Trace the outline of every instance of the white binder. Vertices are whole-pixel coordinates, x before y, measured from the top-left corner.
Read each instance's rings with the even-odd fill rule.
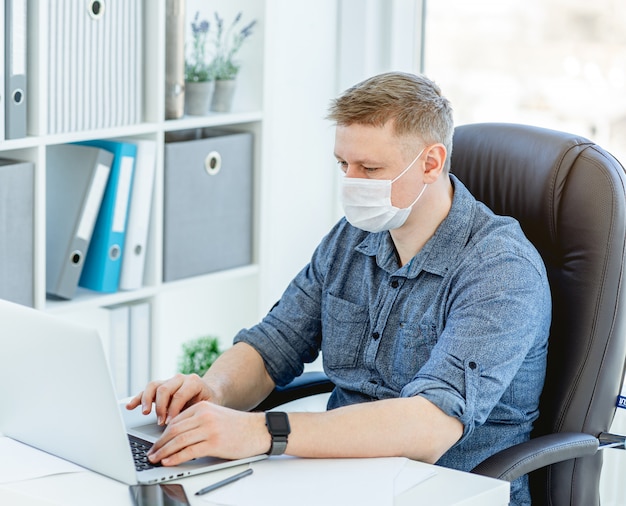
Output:
[[[136,145],[137,149],[134,178],[130,200],[130,204],[119,286],[120,290],[131,290],[140,288],[143,284],[147,243],[151,212],[156,164],[156,140],[126,140]]]
[[[81,2],[74,0],[36,0],[36,8],[47,13],[47,18],[39,20],[38,28],[45,34],[48,73],[46,85],[48,98],[47,123],[47,133],[52,134],[122,126],[139,123],[142,118],[142,16],[143,2],[139,0],[109,0],[105,2]],[[102,9],[96,10],[95,5],[105,5]]]
[[[26,137],[27,113],[27,79],[26,60],[27,52],[26,48],[27,40],[27,0],[5,0],[5,17],[4,22],[5,32],[5,75],[4,83],[5,91],[4,110],[5,114],[4,123],[4,131],[6,140]]]

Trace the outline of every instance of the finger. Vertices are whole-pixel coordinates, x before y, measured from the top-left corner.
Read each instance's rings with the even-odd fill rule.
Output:
[[[184,381],[184,380],[179,374],[169,380],[158,385],[155,390],[154,399],[158,425],[163,425],[165,422],[170,410],[170,404],[172,401],[173,396],[180,388]]]
[[[126,409],[131,410],[135,409],[135,408],[141,404],[142,400],[143,392],[140,392],[140,393],[134,396],[126,405]]]
[[[204,442],[199,443],[184,447],[184,448],[177,452],[165,457],[160,461],[163,466],[175,466],[199,457],[204,454],[202,449],[205,444]]]
[[[164,382],[161,381],[154,381],[149,383],[144,390],[141,395],[142,412],[145,416],[151,412],[153,402],[155,402],[157,388]]]
[[[177,465],[208,454],[204,450],[208,445],[204,439],[200,430],[193,430],[178,435],[166,443],[156,451],[148,456],[151,462],[155,463],[159,462],[163,465],[168,466]]]
[[[126,409],[130,410],[134,409],[140,405],[142,405],[142,412],[145,416],[150,413],[154,397],[154,393],[156,386],[161,382],[152,382],[147,385],[145,390],[139,393],[129,400],[129,401],[126,405]]]
[[[154,444],[147,454],[149,459],[153,462],[162,462],[163,459],[169,459],[173,455],[182,451],[188,446],[196,444],[203,440],[202,432],[199,429],[197,422],[191,417],[181,420],[176,417],[176,421],[169,425],[162,435]],[[184,461],[178,457],[174,460],[179,463]],[[187,460],[195,457],[187,457]]]
[[[198,399],[202,390],[202,380],[196,375],[185,376],[180,375],[174,378],[179,379],[179,386],[173,393],[169,401],[165,423],[168,424],[191,404]]]

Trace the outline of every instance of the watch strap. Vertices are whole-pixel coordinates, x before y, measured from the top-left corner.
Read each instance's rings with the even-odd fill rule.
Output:
[[[268,453],[269,456],[281,455],[285,453],[287,446],[288,439],[287,436],[272,436],[272,439],[270,449]]]
[[[288,440],[288,435],[290,434],[291,430],[287,413],[281,412],[266,412],[266,426],[271,437],[271,443],[270,448],[267,454],[271,456],[282,455],[286,451]]]

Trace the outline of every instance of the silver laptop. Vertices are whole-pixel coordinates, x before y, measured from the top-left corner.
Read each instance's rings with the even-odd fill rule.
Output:
[[[139,471],[134,462],[127,432],[150,442],[156,441],[161,429],[154,422],[156,418],[143,416],[138,409],[128,413],[118,402],[100,338],[96,330],[71,323],[44,312],[0,300],[0,432],[16,440],[65,459],[89,469],[128,484],[161,482],[263,459],[265,455],[239,460],[226,460],[214,458],[201,458],[176,467],[156,467]]]

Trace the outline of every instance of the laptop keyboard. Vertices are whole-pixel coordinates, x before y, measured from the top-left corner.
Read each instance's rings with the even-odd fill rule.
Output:
[[[129,442],[135,465],[137,471],[142,471],[156,467],[160,467],[161,463],[154,464],[149,461],[147,454],[152,445],[151,443],[128,434]]]

